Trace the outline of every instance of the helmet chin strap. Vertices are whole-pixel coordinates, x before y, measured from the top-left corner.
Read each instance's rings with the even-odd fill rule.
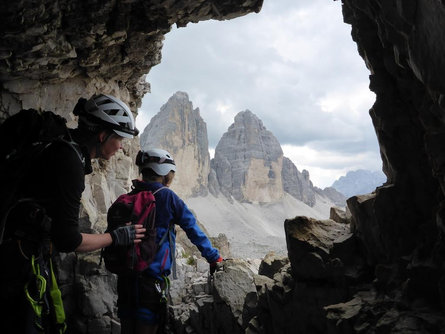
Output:
[[[95,158],[101,158],[102,156],[102,145],[106,143],[111,136],[112,136],[113,132],[110,132],[105,138],[102,142],[100,139],[100,137],[99,136],[95,146]]]

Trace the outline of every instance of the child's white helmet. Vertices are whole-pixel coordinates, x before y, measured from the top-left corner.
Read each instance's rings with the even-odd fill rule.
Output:
[[[144,168],[150,168],[157,174],[161,176],[165,176],[171,171],[176,172],[176,166],[172,156],[171,157],[170,153],[162,149],[157,148],[153,148],[145,151],[142,150],[138,152],[136,159],[136,164],[141,172]]]

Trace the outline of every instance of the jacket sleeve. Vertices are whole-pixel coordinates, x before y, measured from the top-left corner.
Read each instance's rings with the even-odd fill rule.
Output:
[[[85,187],[85,177],[83,165],[73,148],[64,143],[56,143],[54,148],[49,151],[49,160],[53,166],[51,169],[54,173],[52,185],[52,198],[53,202],[50,206],[52,222],[51,233],[51,239],[57,250],[61,252],[70,252],[75,250],[81,243],[82,237],[79,231],[79,220],[80,202],[83,191]]]
[[[187,236],[193,244],[197,246],[203,257],[210,263],[215,262],[220,256],[219,251],[213,247],[209,239],[199,227],[194,216],[183,201],[175,194],[173,192],[173,200],[174,210],[176,214],[175,220],[176,220],[181,228],[186,232]]]

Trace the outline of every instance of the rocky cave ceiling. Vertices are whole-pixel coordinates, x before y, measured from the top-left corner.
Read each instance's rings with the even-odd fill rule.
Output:
[[[33,95],[44,94],[40,87],[70,82],[81,91],[95,90],[93,86],[87,88],[89,79],[96,81],[95,89],[112,90],[106,83],[115,82],[117,86],[113,90],[129,90],[123,98],[131,103],[134,111],[143,96],[149,89],[144,76],[150,69],[161,61],[162,42],[166,33],[170,31],[172,25],[183,27],[190,23],[209,19],[226,20],[261,10],[262,0],[230,1],[142,1],[138,0],[110,1],[97,1],[93,0],[77,1],[64,0],[26,1],[2,1],[0,5],[2,16],[0,27],[2,34],[0,45],[0,69],[3,94],[12,94],[16,101],[11,101],[4,97],[2,103],[11,106],[2,110],[15,109],[10,103],[24,101],[23,94],[27,94],[32,88]],[[46,104],[33,98],[31,104]],[[24,107],[28,106],[26,101]]]

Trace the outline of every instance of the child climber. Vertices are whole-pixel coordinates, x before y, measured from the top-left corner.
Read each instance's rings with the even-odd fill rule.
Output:
[[[138,333],[156,333],[159,326],[163,323],[167,307],[166,298],[168,283],[168,277],[174,264],[175,248],[175,225],[179,225],[186,233],[191,242],[197,246],[203,256],[210,264],[211,273],[215,270],[217,262],[223,261],[218,250],[212,247],[211,242],[198,226],[195,218],[182,200],[169,188],[174,178],[176,167],[174,160],[167,151],[155,148],[144,151],[139,151],[136,159],[136,163],[142,176],[142,181],[134,180],[132,193],[147,190],[152,191],[156,200],[156,215],[155,220],[157,237],[157,241],[160,245],[153,261],[146,270],[139,274],[123,275],[118,275],[118,315],[121,321],[121,334]]]

